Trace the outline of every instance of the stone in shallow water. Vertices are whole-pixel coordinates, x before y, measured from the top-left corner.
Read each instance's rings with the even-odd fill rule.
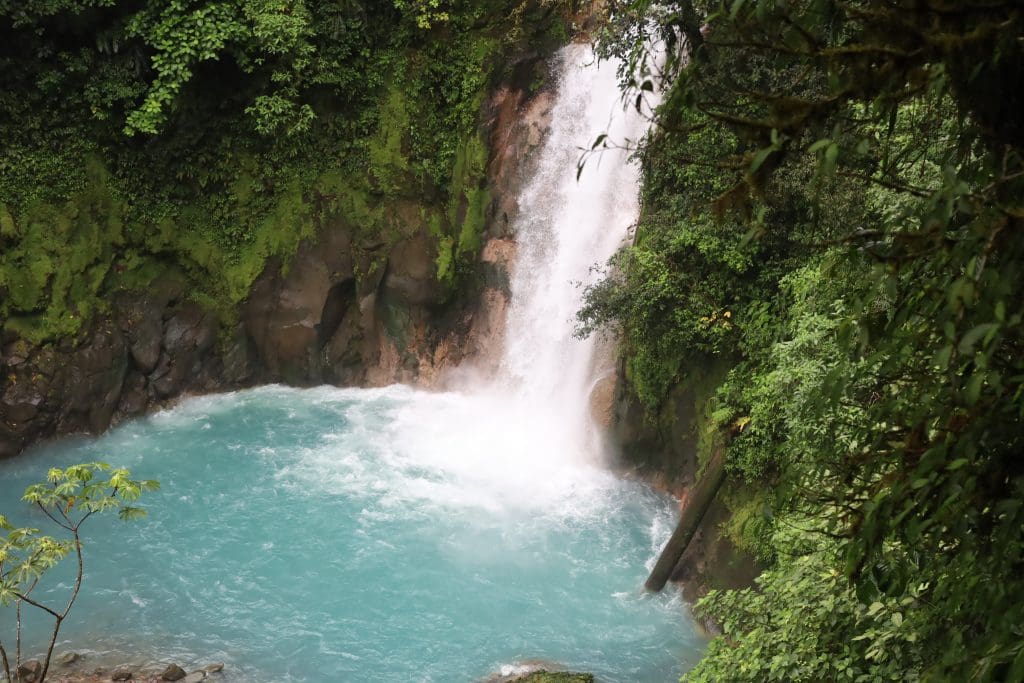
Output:
[[[179,666],[175,664],[170,664],[160,675],[161,680],[168,681],[178,681],[186,677],[187,673]]]
[[[75,663],[81,659],[81,654],[74,652],[64,652],[57,659],[57,663],[63,666],[69,666]]]
[[[524,676],[514,679],[512,683],[594,683],[594,679],[593,675],[584,673],[536,671]]]
[[[124,681],[131,680],[133,676],[132,671],[126,667],[117,667],[111,674],[111,681]]]
[[[206,678],[206,671],[197,671],[189,674],[183,679],[182,679],[181,683],[198,683]]]
[[[539,660],[529,660],[513,666],[502,666],[502,671],[488,678],[485,683],[594,683],[593,674],[554,670],[550,670],[559,665]]]
[[[209,673],[214,673],[221,672],[224,668],[225,664],[222,662],[215,662],[203,667],[202,671]]]

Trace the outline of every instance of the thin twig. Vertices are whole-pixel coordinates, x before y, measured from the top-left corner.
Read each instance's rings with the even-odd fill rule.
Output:
[[[21,593],[14,592],[15,597],[23,601],[48,613],[55,618],[60,618],[61,616],[59,613],[49,607],[34,600]]]
[[[63,621],[69,613],[77,597],[83,581],[83,563],[82,546],[79,533],[78,526],[74,526],[73,531],[78,564],[75,585],[68,602],[62,614],[57,616],[46,654],[40,678],[40,682],[44,681],[48,671],[56,641]],[[91,510],[79,521],[79,525],[95,512]]]
[[[57,518],[53,516],[41,502],[37,501],[37,505],[43,513],[59,526],[71,532],[71,527],[60,522]]]

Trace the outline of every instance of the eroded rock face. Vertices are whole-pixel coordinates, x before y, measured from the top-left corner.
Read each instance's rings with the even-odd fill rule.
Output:
[[[455,334],[450,334],[435,345],[435,353],[429,368],[421,368],[419,377],[429,377],[434,386],[450,375],[444,371],[458,365],[471,365],[472,371],[485,377],[493,375],[500,359],[507,311],[510,300],[510,280],[517,253],[514,230],[519,214],[518,200],[523,187],[534,171],[538,150],[546,139],[552,121],[553,93],[550,89],[533,92],[525,82],[497,89],[488,105],[491,155],[488,166],[489,192],[492,200],[487,217],[487,228],[478,264],[480,285],[471,306],[466,309]],[[528,60],[513,70],[534,75],[543,63]]]
[[[416,323],[427,328],[436,316],[432,309],[443,304],[448,293],[436,277],[436,241],[414,212],[408,235],[399,239],[386,251],[382,245],[354,246],[348,227],[338,224],[324,228],[315,242],[304,242],[286,270],[278,263],[270,264],[254,286],[243,310],[244,327],[259,356],[259,381],[280,381],[301,386],[326,382],[344,385],[380,384],[409,379],[386,357],[381,338],[388,337],[393,345],[403,347],[414,359],[426,351],[409,346],[415,342],[430,343],[411,329]]]
[[[533,95],[522,89],[502,88],[494,95],[490,104],[491,118],[491,144],[492,154],[488,172],[495,198],[490,225],[491,235],[501,238],[512,238],[513,227],[519,213],[518,198],[523,184],[532,172],[537,150],[545,139],[550,127],[554,99],[552,91],[543,91]]]
[[[425,226],[408,237],[399,241],[391,251],[383,281],[383,295],[392,303],[407,306],[436,306],[442,304],[447,294],[447,289],[441,284],[436,275],[437,243]]]
[[[333,276],[320,252],[309,244],[303,244],[286,274],[282,274],[280,263],[271,263],[255,284],[244,308],[243,318],[246,331],[253,341],[260,359],[261,377],[297,384],[312,384],[318,380],[315,355],[322,344],[319,326],[332,286],[353,277],[351,269]]]
[[[189,391],[196,393],[244,385],[253,375],[243,340],[225,344],[226,354],[216,348],[218,328],[215,318],[193,302],[181,300],[181,290],[166,282],[156,283],[150,293],[122,294],[114,298],[112,316],[94,321],[77,344],[71,340],[37,347],[17,338],[0,347],[0,456],[14,455],[36,439],[63,433],[81,432],[100,433],[119,418],[141,414],[148,409]]]

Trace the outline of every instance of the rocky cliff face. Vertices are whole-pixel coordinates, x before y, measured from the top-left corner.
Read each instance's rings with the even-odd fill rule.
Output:
[[[190,298],[184,278],[164,274],[143,291],[119,291],[109,299],[109,311],[90,320],[77,338],[36,346],[10,332],[0,332],[0,456],[12,456],[39,439],[75,432],[100,433],[118,420],[140,415],[184,395],[227,390],[276,381],[301,386],[325,383],[347,386],[381,385],[398,381],[435,387],[443,370],[473,357],[485,365],[485,352],[498,341],[508,297],[508,269],[515,252],[509,229],[515,214],[519,187],[527,173],[532,150],[541,143],[550,115],[550,95],[529,89],[543,63],[536,55],[510,70],[510,80],[495,91],[484,109],[484,127],[489,146],[487,175],[489,203],[479,258],[474,271],[460,278],[456,291],[439,276],[439,242],[413,197],[385,208],[397,229],[394,237],[368,242],[358,227],[339,220],[323,220],[287,263],[271,258],[230,325]]]

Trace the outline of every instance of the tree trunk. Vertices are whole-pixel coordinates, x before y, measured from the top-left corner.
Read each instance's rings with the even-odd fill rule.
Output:
[[[660,591],[666,584],[683,554],[686,550],[711,504],[715,499],[725,479],[725,447],[717,446],[701,477],[696,483],[692,496],[683,510],[678,524],[645,584],[646,589],[656,592]]]
[[[0,642],[0,658],[2,658],[2,662],[4,673],[7,683],[14,683],[6,650]]]

